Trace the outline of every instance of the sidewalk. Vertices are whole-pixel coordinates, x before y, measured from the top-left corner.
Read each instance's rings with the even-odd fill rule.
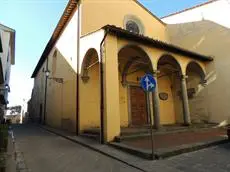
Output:
[[[16,168],[15,155],[14,145],[11,135],[9,135],[8,138],[8,145],[7,149],[6,164],[6,172],[16,172]]]
[[[101,153],[112,158],[131,166],[143,171],[152,171],[150,170],[154,168],[157,172],[157,169],[162,170],[162,167],[166,171],[174,171],[174,169],[170,167],[165,167],[162,163],[158,163],[158,161],[152,161],[141,158],[124,152],[120,150],[107,145],[102,145],[96,141],[87,138],[79,137],[72,133],[66,132],[62,130],[56,129],[46,126],[39,126],[42,128],[48,131],[61,136],[67,139],[82,145],[89,148],[93,150]],[[197,147],[202,148],[213,145],[215,145],[228,142],[228,141],[224,139],[217,142],[213,142],[216,144],[207,143],[204,146],[196,145]],[[172,152],[172,150],[170,149],[166,149],[164,153]],[[198,149],[193,149],[196,150]]]
[[[227,133],[226,129],[220,128],[206,128],[208,129],[203,129],[191,131],[189,130],[181,132],[177,132],[157,134],[154,133],[153,142],[154,150],[156,157],[161,158],[177,155],[182,153],[189,152],[216,145],[229,142],[228,138],[226,134]],[[131,153],[135,153],[143,157],[144,153],[147,157],[151,155],[151,136],[142,136],[138,137],[124,139],[119,143],[111,143],[112,146],[119,148]]]
[[[169,166],[165,166],[165,164],[163,163],[158,163],[158,161],[151,161],[132,155],[119,150],[107,145],[103,145],[94,140],[85,138],[79,137],[71,133],[56,129],[46,126],[39,126],[42,128],[48,131],[63,137],[67,139],[82,145],[89,148],[90,149],[98,152],[103,154],[116,160],[124,163],[141,171],[148,172],[162,172],[162,170],[165,172],[179,172],[178,170],[173,167]]]
[[[126,153],[122,151],[120,151],[107,145],[103,145],[96,141],[91,139],[80,137],[79,137],[72,133],[57,129],[47,126],[42,126],[40,125],[38,126],[48,131],[63,137],[67,139],[77,143],[90,149],[93,150],[117,160],[142,171],[142,165],[138,165],[139,163],[141,164],[141,162],[145,162],[147,161],[143,159]]]

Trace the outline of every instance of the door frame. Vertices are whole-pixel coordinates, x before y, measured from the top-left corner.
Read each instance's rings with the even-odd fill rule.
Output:
[[[131,101],[131,87],[137,87],[141,88],[141,87],[138,83],[130,82],[125,83],[127,84],[127,92],[128,96],[127,94],[128,104],[127,102],[128,108],[128,125],[129,127],[136,126],[132,124],[132,116]],[[146,92],[143,93],[145,93],[146,109],[147,119],[146,124],[145,124],[142,126],[148,125],[149,121],[149,117],[147,112],[148,110],[148,106]],[[150,106],[150,103],[149,104]]]

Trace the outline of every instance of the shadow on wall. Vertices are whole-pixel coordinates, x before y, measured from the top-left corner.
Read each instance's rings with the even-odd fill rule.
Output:
[[[209,122],[219,123],[225,120],[229,120],[230,116],[229,106],[230,98],[230,93],[226,87],[230,83],[229,74],[229,67],[230,63],[229,56],[230,29],[220,25],[211,21],[204,20],[202,21],[180,24],[168,25],[167,30],[170,36],[170,40],[172,43],[200,53],[214,56],[214,61],[206,65],[206,84],[205,89],[200,85],[196,94],[196,98],[204,94],[204,100],[206,103],[207,111],[209,119]]]
[[[61,52],[56,49],[53,55],[49,60],[49,69],[51,72],[48,80],[47,89],[47,124],[53,127],[64,129],[72,132],[76,132],[76,77],[77,75],[70,63],[73,63],[72,59],[68,59],[68,62],[66,59],[61,53]],[[63,78],[63,82],[61,82],[62,80]]]
[[[96,49],[92,48],[90,48],[86,53],[83,60],[81,70],[81,76],[79,80],[80,98],[81,101],[79,102],[80,106],[80,113],[79,117],[80,129],[82,131],[86,129],[95,128],[100,128],[100,91],[99,62],[99,58]]]

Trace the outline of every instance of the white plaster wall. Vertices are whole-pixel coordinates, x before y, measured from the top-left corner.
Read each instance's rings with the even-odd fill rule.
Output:
[[[104,30],[101,30],[94,32],[85,36],[80,39],[80,60],[79,58],[80,67],[79,71],[81,71],[82,63],[86,54],[89,49],[94,48],[97,52],[99,57],[100,55],[100,44],[103,38],[105,33],[104,34]]]
[[[45,60],[37,73],[36,77],[34,79],[34,87],[33,100],[32,105],[33,103],[33,108],[37,110],[34,113],[34,118],[39,117],[39,107],[41,103],[42,105],[42,117],[43,119],[44,105],[44,101],[45,77],[45,73],[43,72],[43,68],[46,69],[46,63],[48,58],[49,65],[49,69],[52,73],[52,60],[54,52],[57,48],[58,51],[71,67],[76,73],[77,69],[77,35],[78,25],[77,27],[78,12],[76,11],[61,34],[56,43],[53,47],[49,54],[46,60]],[[47,90],[47,94],[49,94],[49,90]],[[59,76],[62,77],[64,76]]]
[[[78,31],[77,23],[78,15],[77,10],[67,25],[57,42],[55,46],[62,55],[73,69],[74,69],[75,73],[77,70],[77,29]]]
[[[191,22],[205,20],[209,20],[219,24],[226,27],[230,28],[230,21],[228,17],[230,16],[230,0],[220,0],[213,2],[190,10],[167,17],[162,19],[165,23],[169,24],[173,24]]]
[[[2,68],[3,80],[4,80],[2,85],[0,86],[4,88],[6,84],[9,85],[10,76],[11,68],[11,50],[10,43],[11,35],[10,33],[5,31],[1,29],[0,28],[1,40],[2,38],[3,54],[2,52],[0,56]],[[8,91],[5,91],[5,99],[8,100]]]
[[[214,62],[209,63],[206,67],[207,71],[207,75],[206,77],[207,81],[207,85],[204,89],[200,89],[200,90],[196,96],[200,100],[205,102],[207,108],[208,118],[209,122],[221,122],[225,120],[230,120],[229,104],[230,100],[230,92],[228,88],[230,84],[229,74],[229,70],[230,62],[229,57],[230,29],[210,21],[199,21],[197,22],[185,23],[179,24],[167,25],[167,30],[169,34],[170,40],[173,44],[183,47],[192,51],[198,52],[202,54],[205,54],[214,56]],[[197,107],[200,108],[200,103],[196,101]],[[202,100],[199,98],[203,97]]]
[[[5,82],[5,78],[6,72],[8,73],[6,74],[11,73],[7,70],[10,70],[10,67],[9,62],[11,57],[10,48],[10,33],[8,32],[6,32],[2,30],[0,30],[0,32],[2,40],[3,52],[1,56],[1,60],[3,73],[4,82]],[[7,58],[9,52],[9,60],[7,63]],[[6,80],[9,81],[9,80],[10,79]]]

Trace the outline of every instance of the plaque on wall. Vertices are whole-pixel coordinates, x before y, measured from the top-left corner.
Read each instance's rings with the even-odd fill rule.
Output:
[[[160,99],[165,101],[166,100],[168,99],[168,93],[161,92],[163,93],[159,93],[159,97]]]

